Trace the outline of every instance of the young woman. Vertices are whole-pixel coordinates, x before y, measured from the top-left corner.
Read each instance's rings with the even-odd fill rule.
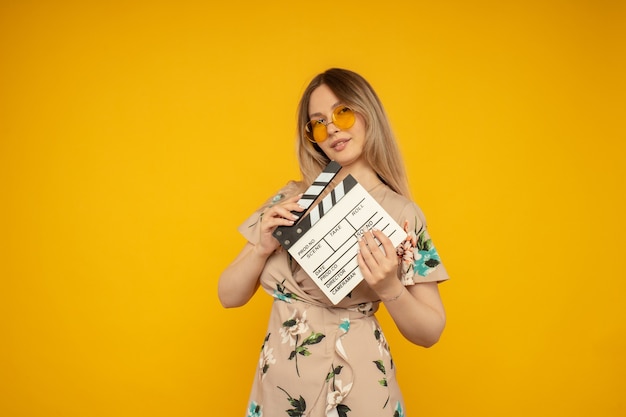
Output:
[[[218,287],[219,298],[226,308],[245,305],[260,285],[274,300],[246,415],[255,417],[302,416],[352,416],[356,417],[405,416],[405,408],[395,375],[395,366],[383,333],[374,314],[382,301],[401,333],[412,343],[427,347],[437,342],[445,326],[445,314],[437,284],[449,278],[428,234],[423,213],[410,198],[409,188],[401,157],[380,100],[368,82],[358,74],[344,69],[330,69],[312,79],[300,100],[298,112],[298,151],[302,181],[289,183],[248,218],[238,229],[248,241],[237,257],[222,273]],[[298,203],[300,195],[330,161],[335,161],[343,167],[331,183],[330,190],[350,173],[408,233],[407,238],[398,248],[379,230],[367,231],[359,241],[358,265],[365,279],[337,305],[333,305],[313,281],[281,247],[271,233],[278,227],[293,225],[299,217],[291,212],[303,212]],[[383,244],[380,249],[375,239]]]

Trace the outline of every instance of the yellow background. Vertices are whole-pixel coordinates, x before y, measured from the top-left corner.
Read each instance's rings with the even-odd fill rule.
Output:
[[[220,307],[215,291],[219,273],[245,243],[235,229],[260,202],[298,173],[294,152],[295,106],[310,77],[331,66],[347,67],[364,75],[374,86],[386,106],[408,164],[412,191],[430,221],[431,233],[453,279],[440,287],[450,319],[439,345],[422,350],[402,339],[384,311],[380,315],[397,362],[410,416],[619,416],[626,414],[625,214],[626,210],[626,9],[622,1],[275,1],[271,2],[151,1],[1,1],[0,12],[0,416],[243,416],[271,301],[260,292],[245,308],[226,310]]]

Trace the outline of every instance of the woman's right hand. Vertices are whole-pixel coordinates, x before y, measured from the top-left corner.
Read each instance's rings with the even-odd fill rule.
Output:
[[[270,206],[261,214],[260,223],[260,238],[258,243],[254,248],[260,255],[267,256],[271,255],[278,247],[279,243],[272,234],[278,226],[291,226],[300,218],[291,211],[302,212],[306,209],[297,203],[303,195],[301,194],[282,200]]]

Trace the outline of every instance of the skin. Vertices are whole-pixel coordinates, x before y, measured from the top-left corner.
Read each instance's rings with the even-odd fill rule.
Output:
[[[382,300],[401,333],[411,342],[428,348],[437,342],[445,326],[445,312],[436,283],[420,283],[405,288],[397,277],[398,258],[391,242],[382,232],[374,229],[365,233],[359,241],[358,263],[365,281]],[[262,217],[258,244],[247,243],[237,257],[221,274],[218,285],[218,295],[223,307],[238,307],[248,302],[259,286],[259,277],[269,256],[278,248],[279,243],[271,234],[277,226],[292,225],[297,220],[290,211],[302,212],[303,208],[296,203],[301,196],[293,196],[267,209]],[[366,163],[363,152],[366,140],[365,123],[361,115],[357,114],[355,124],[350,129],[340,130],[332,122],[327,125],[328,139],[318,144],[330,159],[338,162],[343,168],[338,175],[338,181],[351,173],[365,189],[370,189],[382,182],[372,168]],[[309,118],[332,120],[332,111],[340,102],[333,92],[324,84],[312,92],[309,104]],[[378,247],[374,239],[382,243],[382,248]]]

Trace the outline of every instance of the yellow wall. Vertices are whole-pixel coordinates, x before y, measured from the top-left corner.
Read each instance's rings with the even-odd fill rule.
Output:
[[[309,78],[330,66],[350,67],[370,79],[385,103],[409,164],[411,188],[430,221],[432,234],[454,280],[441,286],[450,321],[441,342],[429,350],[404,342],[384,312],[382,316],[400,372],[410,416],[617,416],[626,414],[625,212],[626,184],[626,8],[621,1],[289,1],[258,2],[164,1],[1,1],[0,10],[0,416],[242,416],[269,310],[269,298],[259,293],[246,308],[222,310],[216,296],[217,275],[244,243],[234,229],[258,203],[298,173],[293,148],[295,105]]]

